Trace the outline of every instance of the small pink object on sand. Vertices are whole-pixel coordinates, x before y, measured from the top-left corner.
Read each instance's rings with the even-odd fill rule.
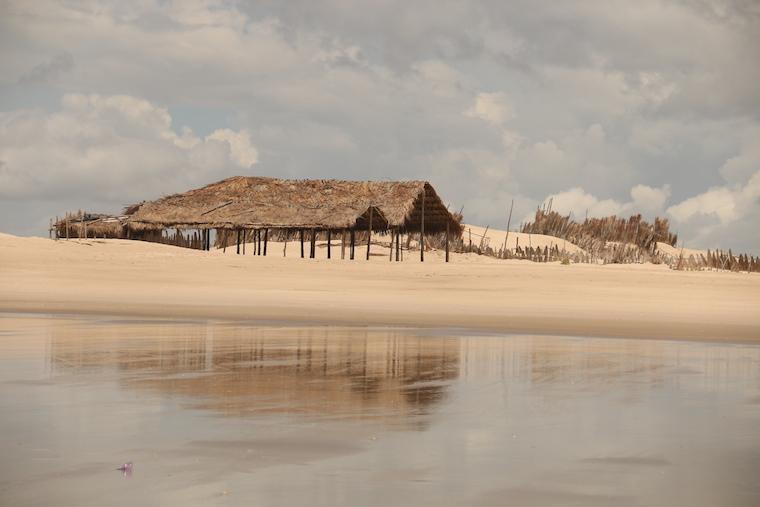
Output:
[[[133,466],[132,462],[128,462],[123,464],[115,470],[117,470],[122,471],[123,475],[126,476],[131,476],[132,472]]]

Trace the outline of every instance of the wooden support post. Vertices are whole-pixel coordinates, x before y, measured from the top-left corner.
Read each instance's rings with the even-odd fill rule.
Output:
[[[395,234],[393,230],[391,230],[390,235],[389,254],[389,261],[393,262],[393,252],[394,234]]]
[[[354,260],[355,256],[355,233],[354,229],[350,229],[350,260]]]
[[[346,237],[346,232],[344,228],[341,232],[341,260],[345,260]]]
[[[243,229],[242,236],[242,255],[245,255],[246,251],[247,231],[247,229]]]
[[[398,262],[400,259],[400,231],[397,227],[395,234],[396,234],[396,256],[395,260]]]
[[[315,258],[316,250],[316,229],[311,229],[310,250],[310,258]]]
[[[446,226],[445,243],[445,261],[449,263],[449,231],[450,225],[447,218]]]
[[[420,236],[420,258],[421,262],[424,262],[424,252],[425,248],[424,241],[424,228],[425,210],[426,190],[423,185],[422,201],[421,206],[421,213]]]
[[[237,252],[236,250],[237,255],[240,255],[241,251],[241,230],[239,229],[237,229],[237,236],[236,240],[237,246]]]
[[[508,243],[509,231],[511,223],[511,219],[513,208],[514,201],[513,198],[511,202],[510,209],[508,219],[506,235],[505,234],[504,250],[505,254],[504,257],[506,257],[506,251],[508,247]]]
[[[300,254],[301,258],[304,258],[304,231],[303,229],[299,229],[300,245]]]
[[[331,229],[327,229],[327,259],[331,259]]]
[[[264,240],[263,255],[266,256],[267,254],[268,234],[268,228],[264,229]]]
[[[373,209],[371,206],[369,210],[368,234],[367,241],[367,245],[366,260],[369,260],[370,256],[370,247],[371,241],[372,225],[373,213]]]

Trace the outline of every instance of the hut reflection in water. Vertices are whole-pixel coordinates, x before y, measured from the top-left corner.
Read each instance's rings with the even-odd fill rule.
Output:
[[[211,410],[227,415],[294,412],[329,417],[372,418],[423,415],[445,396],[448,383],[459,376],[459,340],[453,337],[414,337],[402,331],[316,327],[255,327],[215,324],[162,325],[145,323],[140,325],[96,326],[77,329],[76,337],[68,335],[67,328],[56,328],[51,338],[51,365],[54,375],[64,375],[89,369],[115,372],[126,387],[182,398],[188,407]]]

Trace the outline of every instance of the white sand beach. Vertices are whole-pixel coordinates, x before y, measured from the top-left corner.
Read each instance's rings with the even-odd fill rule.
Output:
[[[25,238],[2,234],[0,238],[0,312],[91,313],[146,316],[285,320],[323,323],[455,327],[508,332],[593,336],[760,341],[760,275],[728,272],[683,272],[653,265],[540,264],[515,260],[504,261],[472,254],[453,254],[451,263],[443,262],[443,252],[429,251],[421,264],[418,252],[407,252],[403,262],[389,262],[388,249],[373,244],[371,260],[366,262],[364,248],[357,248],[356,261],[340,260],[340,245],[333,246],[333,259],[326,259],[326,247],[319,245],[317,259],[301,259],[297,242],[287,245],[287,258],[283,258],[284,244],[269,242],[267,256],[253,256],[249,245],[246,256],[235,254],[234,248],[207,252],[151,243],[122,240],[51,240],[43,238]]]

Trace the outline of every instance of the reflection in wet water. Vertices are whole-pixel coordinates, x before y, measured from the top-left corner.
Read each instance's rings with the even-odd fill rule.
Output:
[[[424,414],[429,406],[443,399],[446,383],[459,375],[459,341],[452,337],[423,338],[386,330],[279,327],[255,328],[220,324],[184,325],[146,325],[121,327],[117,334],[105,336],[101,324],[70,328],[54,328],[50,336],[50,366],[53,377],[77,375],[82,372],[118,372],[120,381],[127,387],[182,397],[192,407],[212,410],[227,415],[248,415],[270,412],[294,412],[341,418],[381,417],[397,419],[399,415]]]
[[[0,505],[101,504],[128,505],[360,505],[760,505],[760,346],[659,341],[503,336],[466,336],[398,329],[262,326],[239,323],[151,321],[0,315],[0,464]],[[113,468],[133,461],[134,473],[127,478]]]

